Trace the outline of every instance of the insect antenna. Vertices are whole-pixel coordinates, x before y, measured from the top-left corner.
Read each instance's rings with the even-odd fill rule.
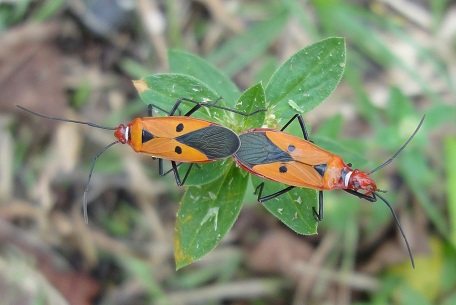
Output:
[[[48,116],[35,112],[24,107],[19,105],[15,105],[20,109],[34,115],[47,119],[53,120],[73,123],[90,126],[96,128],[108,130],[116,130],[116,127],[109,127],[103,126],[89,122],[80,121]],[[115,141],[104,148],[96,154],[92,163],[88,179],[87,185],[86,185],[83,197],[83,205],[84,219],[86,224],[88,223],[87,206],[87,195],[92,175],[96,161],[100,155],[104,153],[106,150],[115,144],[119,143],[119,141]]]
[[[67,122],[85,125],[101,129],[110,130],[116,130],[116,127],[108,127],[99,125],[89,122],[79,121],[56,117],[52,117],[37,113],[22,106],[18,105],[15,106],[18,107],[18,108],[31,114],[47,119],[59,121]]]
[[[399,228],[401,234],[406,244],[406,246],[408,251],[412,266],[415,270],[415,265],[412,252],[409,244],[405,234],[403,230],[399,220],[397,216],[389,202],[384,198],[376,192],[373,192],[374,195],[378,197],[387,205],[394,217]]]
[[[115,141],[105,147],[96,154],[92,163],[87,182],[83,196],[83,208],[84,220],[87,225],[88,221],[87,204],[87,195],[89,188],[89,186],[94,168],[97,159],[109,148],[118,143],[119,143],[119,141]]]
[[[427,115],[424,115],[421,120],[419,124],[413,133],[401,148],[389,159],[379,166],[367,173],[369,175],[378,170],[386,166],[392,162],[405,148],[408,144],[413,138],[416,134],[420,128],[426,116]]]

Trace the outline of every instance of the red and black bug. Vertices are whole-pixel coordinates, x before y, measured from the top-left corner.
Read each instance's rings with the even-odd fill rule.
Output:
[[[289,185],[285,189],[269,195],[263,195],[264,182],[257,186],[255,193],[258,193],[258,202],[264,202],[277,197],[297,187],[314,189],[319,191],[319,205],[318,213],[314,207],[313,211],[318,221],[323,220],[323,190],[341,189],[353,195],[371,202],[376,202],[379,197],[390,209],[398,225],[407,247],[413,267],[414,262],[410,247],[396,214],[390,204],[379,192],[384,192],[379,190],[370,175],[389,164],[407,145],[416,134],[424,121],[424,115],[415,131],[401,148],[388,160],[373,170],[366,172],[356,169],[352,169],[350,163],[346,164],[341,157],[319,147],[310,140],[301,114],[297,114],[280,130],[265,128],[258,128],[249,130],[239,135],[241,142],[240,148],[234,155],[234,159],[239,166],[251,173],[259,177]],[[304,139],[283,132],[296,118],[299,122]]]
[[[127,144],[136,152],[149,155],[159,160],[159,174],[163,176],[167,174],[163,169],[163,159],[170,161],[177,185],[183,186],[189,174],[193,163],[209,162],[229,157],[239,148],[240,144],[238,135],[228,128],[206,120],[189,117],[202,107],[221,109],[245,116],[249,116],[265,110],[261,109],[248,113],[241,112],[236,110],[220,106],[216,104],[221,98],[217,99],[210,103],[200,102],[185,98],[181,98],[175,102],[174,106],[169,112],[157,106],[149,105],[149,117],[137,118],[127,125],[122,124],[117,127],[105,127],[93,123],[46,116],[17,105],[18,108],[37,116],[48,119],[87,125],[92,127],[109,130],[115,130],[114,135],[117,140],[108,145],[96,154],[92,163],[84,195],[84,215],[87,222],[87,215],[86,208],[87,202],[86,198],[91,178],[97,158],[116,143]],[[195,106],[182,116],[175,116],[179,106],[183,101],[195,104]],[[179,163],[192,163],[181,180],[178,170]],[[165,117],[152,117],[153,106],[169,115]]]

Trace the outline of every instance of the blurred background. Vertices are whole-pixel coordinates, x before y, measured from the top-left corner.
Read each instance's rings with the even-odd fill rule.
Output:
[[[408,304],[456,304],[456,86],[456,6],[453,1],[399,0],[311,0],[307,1],[205,0],[192,1],[102,0],[0,0],[0,300],[0,304]],[[177,48],[199,55],[226,73],[243,90],[262,80],[265,86],[273,72],[284,60],[303,47],[331,36],[346,37],[348,58],[342,82],[328,100],[304,116],[316,143],[330,141],[366,159],[353,167],[370,170],[390,157],[407,139],[423,114],[428,114],[422,129],[405,151],[393,163],[373,176],[398,215],[415,255],[416,269],[411,268],[407,252],[391,213],[383,203],[368,203],[338,191],[325,193],[325,217],[316,236],[299,236],[288,229],[249,196],[237,222],[222,243],[202,260],[176,272],[173,256],[173,236],[176,210],[184,189],[176,186],[173,177],[158,177],[157,163],[118,144],[98,160],[89,190],[89,225],[84,224],[81,210],[82,196],[94,154],[114,140],[111,132],[33,117],[15,108],[16,103],[44,114],[114,126],[147,114],[147,106],[140,101],[131,81],[154,73],[167,72],[167,50]]]

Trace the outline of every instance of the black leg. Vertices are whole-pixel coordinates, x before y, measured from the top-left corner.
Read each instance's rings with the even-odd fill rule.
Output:
[[[176,162],[172,161],[171,160],[172,169],[166,172],[166,173],[164,172],[163,163],[163,159],[158,159],[159,163],[159,172],[160,176],[164,176],[168,174],[172,171],[173,172],[175,177],[176,183],[178,186],[182,186],[182,184],[177,168]],[[186,177],[188,174],[187,172]]]
[[[187,112],[184,116],[190,116],[200,108],[204,106],[207,107],[218,107],[214,105],[222,98],[219,98],[215,100],[211,103],[202,102],[198,102],[190,99],[184,98],[179,98],[175,103],[170,111],[167,111],[155,105],[152,105],[156,108],[168,114],[168,116],[174,116],[178,110],[180,104],[184,101],[190,102],[195,104],[195,106]]]
[[[264,187],[264,182],[261,182],[256,188],[254,194],[258,193],[258,197],[257,200],[262,203],[275,198],[288,192],[295,188],[295,186],[290,186],[282,190],[272,194],[264,196],[262,196],[262,194]],[[317,220],[317,221],[321,221],[323,218],[323,191],[319,191],[319,211],[317,212],[314,206],[313,208],[313,212]]]
[[[166,110],[154,104],[149,104],[148,107],[150,110],[148,112],[149,116],[153,116],[152,109],[155,108],[167,114],[168,116],[169,114],[170,113]]]
[[[256,188],[254,194],[257,194],[258,191],[258,196],[257,200],[260,202],[265,202],[269,200],[273,199],[281,195],[286,193],[296,187],[294,186],[290,186],[282,190],[272,194],[264,196],[262,196],[262,192],[264,187],[264,182],[261,182]]]
[[[298,119],[300,125],[302,130],[304,139],[311,142],[313,142],[309,140],[309,138],[308,134],[304,120],[301,114],[296,114],[282,127],[281,131],[283,131],[296,119]]]
[[[185,114],[185,116],[189,116],[202,107],[215,108],[235,113],[244,116],[250,116],[259,112],[263,112],[267,110],[265,109],[259,109],[254,111],[250,113],[241,112],[234,109],[229,108],[217,105],[216,105],[221,99],[222,101],[222,97],[220,97],[209,103],[207,102],[198,102],[190,99],[184,98],[178,100],[179,103],[183,101],[192,102],[190,103],[194,103],[198,104]]]
[[[202,102],[198,102],[191,100],[183,98],[182,100],[195,103],[197,104],[190,110],[184,115],[186,116],[190,116],[200,108],[204,106],[210,108],[210,107],[221,108],[218,106],[216,106],[216,103],[223,99],[222,98],[221,96],[210,103]],[[225,109],[228,110],[228,109],[229,108]],[[223,106],[222,109],[224,108]]]
[[[173,171],[176,182],[176,183],[178,186],[182,186],[184,184],[181,181],[177,167],[176,163],[175,161],[171,161],[172,168],[172,172]]]
[[[177,100],[169,114],[171,116],[173,116],[182,102],[185,101],[191,102],[196,104],[192,109],[185,114],[183,115],[186,116],[191,116],[191,114],[192,114],[200,108],[202,107],[201,103],[200,103],[196,101],[184,98],[181,98]]]
[[[158,159],[159,165],[159,174],[160,176],[164,176],[168,174],[172,171],[174,174],[176,182],[177,185],[180,186],[182,185],[181,181],[177,168],[176,162],[172,161],[171,160],[172,169],[166,172],[164,172],[163,161],[164,160],[160,158]],[[186,177],[188,174],[187,172]]]
[[[161,176],[165,176],[172,172],[173,170],[173,168],[172,168],[167,171],[161,174]],[[178,167],[183,163],[178,163],[177,166]]]
[[[195,163],[190,163],[190,165],[180,185],[181,186],[183,186],[185,183],[194,164]],[[177,166],[175,170],[177,173]]]
[[[159,169],[159,174],[160,176],[164,176],[168,174],[170,172],[164,173],[163,164],[163,159],[159,158],[158,157]],[[153,159],[157,159],[158,158],[152,157]]]
[[[313,212],[317,220],[318,221],[322,221],[323,217],[323,191],[319,191],[319,208],[318,212],[317,212],[314,206],[313,208]]]
[[[194,164],[192,162],[190,165],[188,169],[185,174],[183,179],[181,179],[178,171],[178,167],[184,163],[176,163],[175,161],[171,161],[171,166],[173,167],[169,170],[165,172],[164,171],[163,163],[163,159],[158,159],[159,163],[159,175],[161,176],[165,176],[169,174],[171,172],[173,172],[175,177],[176,183],[179,186],[183,186],[185,183]]]
[[[170,169],[162,174],[161,176],[165,176],[172,172],[173,170],[173,168]],[[199,169],[201,169],[201,166],[197,163],[192,163],[191,166],[193,166],[193,165],[197,167]],[[177,163],[176,166],[177,168],[183,164],[185,163]],[[151,157],[154,159],[157,159],[153,157]],[[188,173],[188,170],[187,171]]]
[[[193,166],[193,163],[191,163],[183,179],[181,181],[180,176],[178,170],[178,166],[182,163],[178,164],[177,165],[175,161],[171,161],[172,169],[173,172],[175,177],[176,183],[179,186],[183,186],[185,183],[191,170]]]
[[[372,196],[369,196],[353,190],[345,189],[344,191],[357,197],[368,201],[371,202],[376,202],[377,200],[377,199],[374,193],[372,193]]]
[[[220,97],[216,99],[211,103],[208,103],[208,105],[214,106],[215,105],[224,98],[222,97]]]
[[[267,110],[265,109],[259,109],[254,111],[250,113],[247,113],[239,111],[225,107],[217,105],[216,105],[222,98],[220,97],[211,102],[200,102],[186,98],[181,98],[177,100],[172,108],[169,112],[155,105],[152,106],[168,114],[168,116],[174,116],[180,105],[183,101],[189,102],[195,104],[195,106],[188,111],[184,116],[190,116],[200,108],[202,107],[215,108],[228,111],[239,114],[240,115],[246,116],[250,116],[259,112],[263,112]]]

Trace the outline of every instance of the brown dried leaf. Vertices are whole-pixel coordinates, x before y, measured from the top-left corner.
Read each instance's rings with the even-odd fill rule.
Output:
[[[27,25],[8,30],[6,34],[0,37],[0,44],[2,48],[0,55],[0,110],[14,111],[15,103],[50,115],[57,115],[62,112],[65,99],[64,91],[62,59],[60,54],[51,41],[55,36],[56,30],[54,25],[47,25],[35,26]]]
[[[262,272],[274,273],[275,272],[287,272],[297,261],[310,259],[313,252],[313,247],[293,232],[282,230],[277,230],[265,234],[260,241],[248,254],[248,262],[251,267],[256,270]]]
[[[52,284],[65,298],[69,304],[87,305],[92,304],[93,298],[100,292],[100,285],[93,278],[86,274],[69,271],[58,270],[45,261],[39,262],[39,267],[41,271]]]

